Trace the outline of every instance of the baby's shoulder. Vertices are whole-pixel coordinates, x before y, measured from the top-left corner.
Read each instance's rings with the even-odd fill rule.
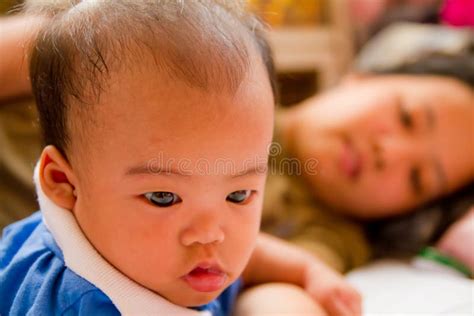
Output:
[[[119,314],[110,299],[101,291],[92,284],[79,276],[66,266],[60,249],[55,242],[53,237],[44,224],[39,212],[6,228],[0,243],[0,301],[0,314],[13,314],[17,315],[30,314],[52,314],[56,315],[71,314],[88,314],[91,308],[95,311],[102,310],[102,314]]]

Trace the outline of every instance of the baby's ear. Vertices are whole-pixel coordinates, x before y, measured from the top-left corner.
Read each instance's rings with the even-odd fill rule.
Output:
[[[42,151],[39,178],[41,187],[46,196],[50,199],[57,205],[68,210],[72,210],[76,201],[74,181],[74,178],[72,170],[69,164],[60,152],[53,146],[49,145]]]

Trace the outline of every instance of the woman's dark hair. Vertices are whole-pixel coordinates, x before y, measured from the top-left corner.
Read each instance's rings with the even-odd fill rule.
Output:
[[[420,57],[420,58],[414,61],[406,62],[396,68],[375,72],[381,74],[412,74],[425,75],[429,74],[445,76],[455,78],[474,88],[474,45],[470,45],[472,46],[466,51],[453,55],[438,53],[434,53]]]
[[[451,224],[462,217],[474,204],[474,182],[471,183],[459,190],[445,197],[443,197],[419,207],[413,212],[409,214],[376,221],[372,222],[366,226],[367,235],[373,246],[375,257],[388,256],[392,256],[399,257],[415,255],[423,248],[437,241]]]

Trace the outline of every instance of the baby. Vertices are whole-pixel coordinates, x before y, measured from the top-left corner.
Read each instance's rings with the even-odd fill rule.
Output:
[[[55,1],[56,7],[40,7],[52,16],[41,30],[31,55],[31,79],[46,144],[34,173],[41,211],[5,229],[0,246],[0,315],[94,314],[229,315],[241,286],[273,282],[292,283],[301,287],[314,299],[316,313],[318,304],[333,315],[356,315],[360,313],[360,296],[340,278],[304,251],[259,233],[259,228],[267,162],[267,150],[272,138],[274,103],[271,58],[258,21],[244,11],[244,5],[237,1],[149,1],[127,0],[91,1]]]

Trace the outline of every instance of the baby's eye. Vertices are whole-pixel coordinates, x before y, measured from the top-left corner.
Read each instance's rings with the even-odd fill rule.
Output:
[[[144,194],[145,198],[147,198],[150,202],[159,207],[168,207],[173,205],[182,201],[180,197],[174,193],[170,192],[166,192],[160,191],[162,192],[149,192]]]
[[[238,204],[242,204],[248,200],[251,196],[254,191],[250,190],[237,190],[239,191],[235,191],[229,194],[226,198],[227,201]]]

